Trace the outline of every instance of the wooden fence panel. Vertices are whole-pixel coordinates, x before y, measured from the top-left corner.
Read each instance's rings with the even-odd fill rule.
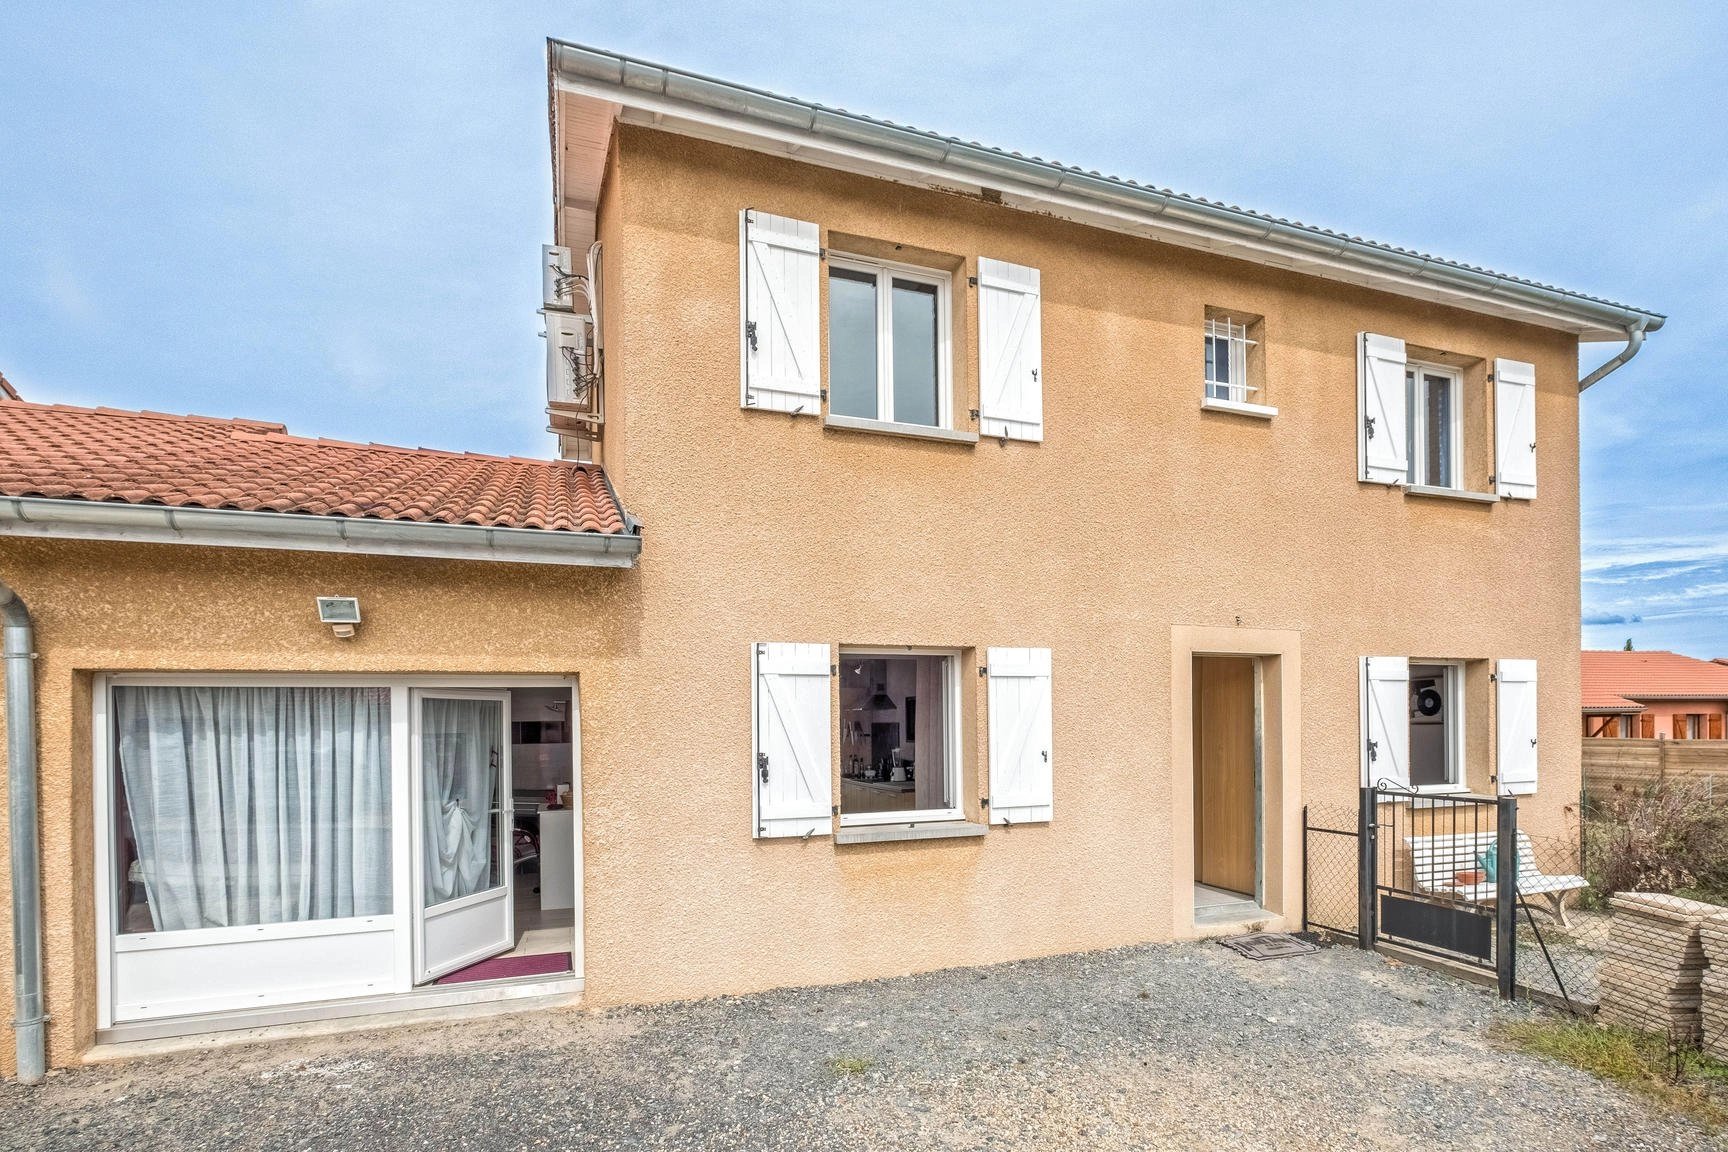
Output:
[[[1609,792],[1615,789],[1642,788],[1662,783],[1689,781],[1708,782],[1728,800],[1728,740],[1661,740],[1594,738],[1584,740],[1582,762],[1584,786],[1589,793]]]

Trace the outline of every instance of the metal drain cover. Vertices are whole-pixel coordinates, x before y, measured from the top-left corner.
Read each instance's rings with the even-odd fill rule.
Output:
[[[1313,944],[1286,933],[1254,933],[1234,937],[1220,938],[1220,943],[1246,957],[1255,961],[1284,958],[1318,952],[1318,948]]]

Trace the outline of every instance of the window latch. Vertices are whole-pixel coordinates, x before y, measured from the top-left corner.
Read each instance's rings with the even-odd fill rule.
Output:
[[[1366,435],[1368,439],[1374,438],[1375,434],[1376,417],[1370,416],[1365,418],[1366,431]]]
[[[1039,378],[1039,369],[1035,367],[1030,370],[1032,380],[1036,383]]]
[[[1371,763],[1377,761],[1377,741],[1369,740],[1367,746],[1369,759]],[[766,780],[766,768],[763,769],[764,775],[764,780]]]
[[[747,320],[745,324],[745,337],[750,351],[755,353],[758,349],[757,322],[753,320]]]
[[[760,781],[765,784],[769,781],[768,756],[766,753],[758,753],[757,758]]]

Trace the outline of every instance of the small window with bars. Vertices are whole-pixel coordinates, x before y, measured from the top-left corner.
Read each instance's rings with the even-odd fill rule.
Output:
[[[1249,320],[1224,316],[1209,316],[1205,322],[1205,394],[1207,399],[1227,401],[1240,404],[1252,402],[1259,388],[1249,383],[1249,352],[1257,343],[1249,337]]]

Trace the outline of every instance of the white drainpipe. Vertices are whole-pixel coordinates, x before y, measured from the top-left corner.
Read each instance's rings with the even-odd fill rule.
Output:
[[[26,606],[13,590],[0,581],[0,623],[3,627],[3,650],[7,744],[11,884],[15,966],[14,979],[15,1001],[13,1026],[15,1031],[17,1074],[20,1083],[33,1084],[41,1080],[45,1070],[45,1020],[42,978],[42,950],[38,813],[38,764],[33,662],[35,658],[33,628]]]
[[[1622,366],[1635,356],[1641,348],[1644,339],[1647,320],[1640,319],[1626,329],[1627,344],[1622,351],[1596,369],[1580,381],[1579,386],[1580,393]]]

